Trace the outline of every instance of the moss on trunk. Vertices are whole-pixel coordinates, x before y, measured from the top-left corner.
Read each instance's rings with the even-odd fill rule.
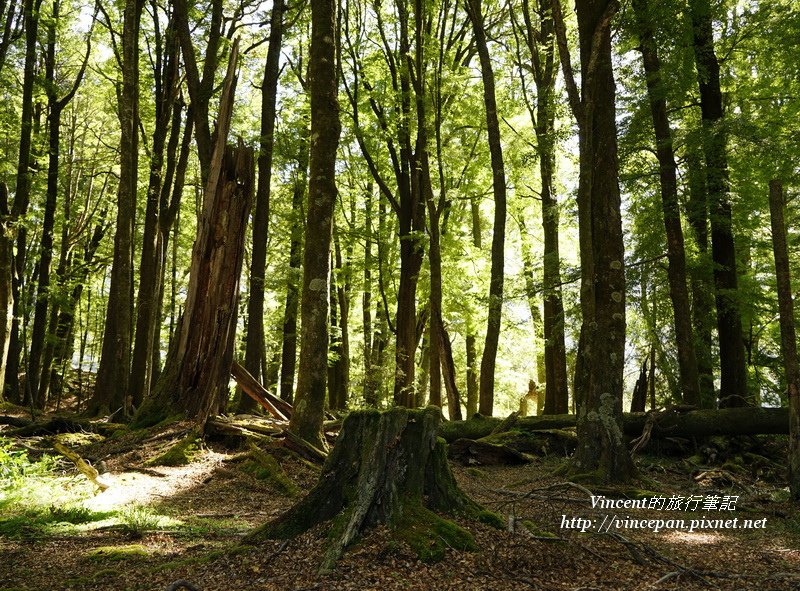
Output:
[[[332,568],[347,546],[365,529],[380,524],[389,524],[399,539],[408,542],[422,560],[433,561],[441,558],[446,547],[468,550],[476,546],[471,534],[459,526],[431,512],[444,512],[482,521],[495,525],[502,524],[502,519],[482,508],[459,489],[447,462],[446,443],[437,436],[441,411],[434,406],[423,410],[395,409],[384,412],[369,410],[352,412],[344,421],[340,435],[324,466],[317,485],[288,512],[259,528],[248,536],[247,541],[291,538],[322,522],[332,521],[326,553],[321,568],[325,570]]]

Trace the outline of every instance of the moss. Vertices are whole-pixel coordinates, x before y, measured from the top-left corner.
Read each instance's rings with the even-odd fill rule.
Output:
[[[255,447],[252,447],[245,462],[242,463],[241,470],[251,475],[260,480],[266,481],[276,490],[282,494],[289,497],[294,497],[299,493],[299,489],[289,478],[275,458],[271,455]]]
[[[97,561],[103,560],[110,561],[118,561],[144,558],[150,556],[150,552],[143,546],[138,544],[133,545],[119,546],[109,546],[99,547],[91,550],[86,553],[86,558]]]
[[[480,510],[475,517],[478,521],[500,530],[505,530],[505,522],[502,516],[494,512],[487,510]]]
[[[192,462],[199,451],[198,443],[200,438],[196,432],[192,432],[184,438],[176,443],[163,453],[149,460],[145,464],[148,466],[180,466],[188,464]]]
[[[551,532],[542,529],[533,522],[529,520],[522,520],[520,523],[533,535],[537,537],[557,539],[558,537],[557,535]]]
[[[88,445],[92,443],[104,440],[105,438],[101,435],[95,433],[81,432],[75,432],[73,433],[61,433],[53,436],[53,441],[72,447],[79,446]]]
[[[475,467],[470,467],[465,470],[466,474],[476,479],[484,480],[488,478],[489,476],[485,471]]]
[[[475,551],[477,547],[473,537],[469,532],[451,521],[443,519],[417,502],[406,502],[400,517],[391,525],[397,538],[407,543],[417,555],[420,560],[427,563],[437,562],[443,559],[447,548],[465,551]]]

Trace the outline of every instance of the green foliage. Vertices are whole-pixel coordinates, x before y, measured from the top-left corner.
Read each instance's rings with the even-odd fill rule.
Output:
[[[131,537],[137,538],[142,536],[147,532],[155,529],[159,527],[161,519],[150,510],[139,505],[133,505],[122,510],[118,515],[119,521],[124,532]]]

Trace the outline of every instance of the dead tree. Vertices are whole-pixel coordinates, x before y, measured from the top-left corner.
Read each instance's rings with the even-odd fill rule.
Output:
[[[172,414],[183,413],[201,423],[224,409],[233,354],[239,284],[243,258],[246,225],[252,201],[254,184],[254,162],[252,150],[240,144],[236,147],[226,145],[236,80],[235,67],[238,51],[234,43],[220,106],[217,141],[211,163],[201,218],[198,222],[198,234],[194,245],[185,310],[178,333],[171,346],[164,369],[153,390],[153,396],[143,404],[134,423],[141,426],[151,425]]]
[[[308,495],[287,512],[249,535],[250,542],[266,539],[287,539],[301,534],[319,523],[332,521],[328,547],[321,566],[322,570],[330,570],[348,545],[365,529],[378,524],[388,524],[398,538],[408,543],[422,560],[433,561],[441,559],[446,547],[464,550],[475,549],[475,543],[470,533],[455,524],[436,515],[433,511],[454,513],[502,526],[499,516],[485,511],[460,490],[449,467],[445,442],[437,437],[441,411],[434,406],[421,410],[397,408],[384,412],[369,410],[351,412],[345,420],[335,447],[327,459],[317,484]]]

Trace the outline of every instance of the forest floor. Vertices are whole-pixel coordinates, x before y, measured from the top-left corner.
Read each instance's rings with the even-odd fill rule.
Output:
[[[64,459],[37,462],[37,450],[47,448],[48,437],[0,440],[0,488],[0,591],[78,590],[161,591],[178,578],[188,580],[202,591],[266,590],[571,590],[714,589],[771,590],[800,589],[800,516],[788,503],[788,493],[779,482],[769,483],[752,463],[735,474],[718,466],[698,469],[682,459],[643,455],[636,460],[644,480],[638,491],[628,487],[591,490],[610,499],[663,497],[666,505],[672,496],[736,500],[735,510],[593,509],[588,488],[569,484],[553,472],[566,458],[549,455],[522,466],[454,466],[455,476],[464,490],[484,506],[503,515],[510,525],[505,532],[477,522],[456,520],[474,535],[479,550],[472,552],[449,550],[443,562],[422,564],[404,543],[394,540],[387,528],[373,529],[348,550],[332,573],[317,575],[327,535],[324,524],[289,542],[267,542],[254,547],[240,543],[247,532],[280,514],[315,483],[318,469],[290,452],[273,454],[294,485],[281,483],[248,468],[245,452],[214,443],[199,446],[187,465],[170,467],[145,465],[187,434],[187,424],[175,424],[140,432],[120,431],[109,437],[71,435],[65,438],[81,455],[103,468],[108,489],[100,493]],[[611,518],[652,520],[737,519],[736,528],[700,527],[691,532],[668,523],[664,528],[631,528]],[[561,526],[579,524],[574,518],[593,520],[585,529]],[[15,461],[17,488],[7,482]],[[26,445],[29,460],[14,450]],[[758,527],[743,528],[746,519]],[[602,522],[613,526],[606,533]]]

